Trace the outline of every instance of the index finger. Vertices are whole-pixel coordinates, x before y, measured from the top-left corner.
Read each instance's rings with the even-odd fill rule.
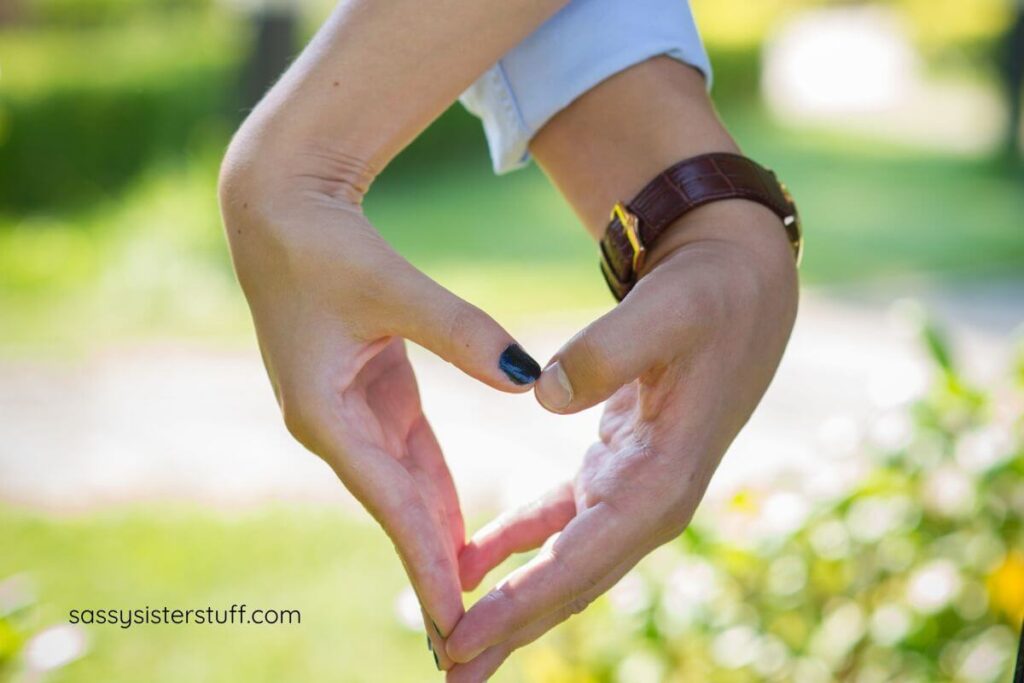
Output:
[[[568,608],[575,612],[582,611],[592,598],[592,591],[605,577],[633,555],[635,544],[635,525],[607,503],[601,502],[578,514],[565,528],[554,542],[529,563],[511,574],[498,586],[476,603],[461,619],[448,640],[447,651],[450,658],[459,663],[469,662],[486,649],[511,637],[522,628],[562,608]]]

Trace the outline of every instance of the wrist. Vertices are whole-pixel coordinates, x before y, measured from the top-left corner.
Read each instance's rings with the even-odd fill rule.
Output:
[[[311,131],[294,129],[288,123],[260,118],[247,120],[235,135],[222,162],[220,184],[222,191],[251,194],[251,199],[268,203],[290,196],[305,196],[320,199],[329,199],[355,207],[359,206],[378,172],[366,156],[343,146],[329,142],[327,136]]]
[[[776,270],[796,273],[793,251],[782,222],[771,210],[761,204],[741,199],[731,199],[711,203],[697,208],[683,215],[663,232],[653,246],[648,249],[648,258],[638,274],[639,280],[654,270],[664,260],[681,249],[690,248],[697,244],[713,242],[742,251],[751,262]]]

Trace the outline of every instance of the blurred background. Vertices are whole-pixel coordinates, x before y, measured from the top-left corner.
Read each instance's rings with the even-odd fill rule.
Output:
[[[680,540],[656,553],[591,610],[515,657],[495,680],[558,683],[718,681],[1008,681],[1024,606],[1024,355],[1019,342],[1024,313],[1024,175],[1021,150],[1024,4],[1010,0],[878,0],[871,2],[692,0],[716,70],[715,103],[747,153],[778,171],[799,200],[807,237],[802,308],[790,349],[765,401],[728,455],[693,526]],[[329,3],[228,0],[0,0],[0,681],[438,681],[420,631],[418,611],[387,541],[320,462],[292,442],[281,425],[222,238],[215,194],[217,166],[232,130],[329,11]],[[494,178],[478,123],[456,105],[385,171],[368,198],[367,211],[386,238],[419,267],[498,318],[541,360],[611,303],[597,269],[596,249],[536,168]],[[449,458],[472,527],[570,476],[595,432],[598,412],[557,419],[525,399],[492,393],[414,348],[425,406]],[[302,626],[72,626],[67,615],[72,608],[227,608],[232,604],[302,610]]]

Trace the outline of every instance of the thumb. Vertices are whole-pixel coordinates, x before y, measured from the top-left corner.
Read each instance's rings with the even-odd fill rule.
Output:
[[[541,373],[540,365],[523,350],[511,335],[488,314],[457,296],[421,272],[410,266],[405,277],[398,284],[399,289],[390,297],[393,307],[392,315],[394,332],[420,345],[456,366],[469,375],[499,390],[510,392],[524,392],[534,383]]]
[[[656,296],[636,297],[641,291],[636,291],[614,308],[578,333],[559,351],[544,370],[536,386],[536,398],[547,410],[558,413],[571,413],[586,409],[607,399],[619,389],[655,367],[677,356],[686,337],[684,326],[686,317],[672,307],[672,302]]]

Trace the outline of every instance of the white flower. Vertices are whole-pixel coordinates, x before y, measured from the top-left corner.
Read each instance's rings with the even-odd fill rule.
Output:
[[[789,555],[774,560],[768,569],[767,580],[767,587],[772,593],[782,596],[791,595],[803,589],[806,584],[807,576],[807,568],[805,562],[799,556]]]
[[[651,592],[645,580],[635,572],[629,572],[609,591],[609,598],[613,607],[618,611],[625,614],[635,614],[649,607],[651,600]]]
[[[833,677],[828,667],[821,660],[810,658],[800,658],[794,667],[792,679],[793,683],[832,683]]]
[[[424,631],[423,617],[420,604],[418,598],[411,586],[407,586],[396,596],[394,604],[395,615],[399,623],[406,628],[413,631]]]
[[[965,648],[958,672],[958,679],[983,683],[991,683],[999,679],[1003,671],[1009,668],[1016,644],[1016,637],[1002,625],[990,628],[974,639]]]
[[[76,625],[66,624],[49,628],[39,633],[29,640],[25,648],[24,656],[30,670],[38,672],[48,671],[62,667],[83,656],[87,649],[87,642],[84,630]]]
[[[764,635],[759,640],[756,658],[753,663],[753,667],[757,673],[767,677],[780,673],[790,661],[790,651],[783,641],[774,635]]]
[[[665,675],[665,665],[654,655],[649,652],[635,652],[625,658],[622,663],[615,672],[615,680],[621,683],[658,683]]]
[[[861,607],[855,602],[847,601],[830,611],[813,636],[809,649],[825,661],[835,664],[842,660],[864,635],[866,630],[864,613]]]
[[[901,495],[873,496],[854,501],[847,514],[847,525],[853,537],[863,542],[874,542],[891,532],[904,527],[914,513],[914,506],[908,497]]]
[[[622,683],[658,683],[664,676],[664,664],[653,654],[645,652],[639,652],[628,655],[621,663],[616,670],[616,680]]]
[[[801,528],[809,513],[809,505],[803,497],[795,493],[789,492],[781,492],[770,495],[765,501],[762,508],[760,522],[766,532],[775,535],[788,535]]]
[[[1013,438],[1008,428],[1001,426],[989,425],[967,433],[961,436],[957,442],[955,449],[955,458],[960,466],[971,472],[980,473],[992,468],[1009,459],[1013,454]]]
[[[826,559],[840,559],[849,555],[850,549],[850,539],[845,526],[837,520],[832,519],[818,524],[811,532],[809,539],[812,546],[817,554]]]
[[[736,669],[741,668],[751,663],[757,653],[758,637],[756,632],[748,626],[735,626],[719,634],[712,643],[712,656],[716,663],[727,669]]]
[[[870,626],[870,631],[872,639],[879,644],[886,647],[895,645],[904,639],[909,632],[912,624],[912,617],[902,606],[895,604],[885,604],[875,610],[871,617]]]
[[[954,599],[960,590],[961,580],[955,564],[948,560],[936,560],[920,568],[911,576],[907,588],[907,601],[917,611],[926,614],[930,614],[940,611]]]
[[[958,467],[948,464],[939,467],[929,473],[923,484],[922,491],[923,502],[930,509],[946,517],[959,517],[969,514],[975,507],[975,490],[973,482],[969,476]]]

